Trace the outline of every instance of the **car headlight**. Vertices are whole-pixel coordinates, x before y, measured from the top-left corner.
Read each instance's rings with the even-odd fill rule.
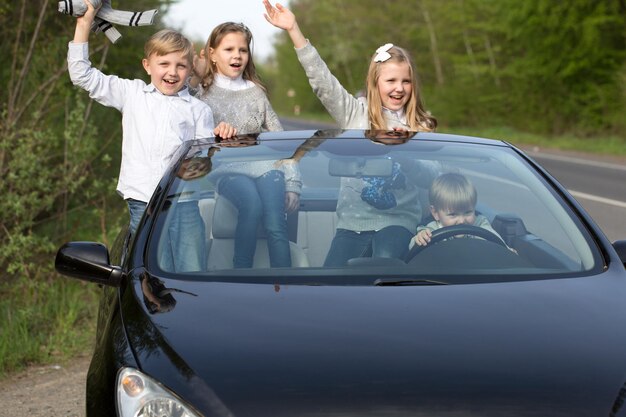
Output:
[[[117,397],[118,415],[122,417],[159,417],[163,416],[180,417],[200,417],[200,415],[193,411],[172,393],[156,381],[135,369],[129,368],[124,368],[118,373],[117,384]]]

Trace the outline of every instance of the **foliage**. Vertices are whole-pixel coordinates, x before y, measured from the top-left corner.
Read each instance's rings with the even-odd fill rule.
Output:
[[[0,196],[0,300],[0,373],[35,360],[44,360],[54,352],[82,348],[75,343],[85,320],[93,319],[95,290],[57,275],[53,269],[54,250],[66,240],[96,240],[108,243],[126,219],[123,203],[115,193],[120,155],[120,113],[90,102],[86,92],[74,88],[67,75],[66,59],[67,43],[73,38],[75,18],[57,13],[57,3],[45,0],[12,2],[0,0],[0,52],[3,58],[0,74],[6,83],[0,95]],[[143,28],[118,28],[124,37],[113,47],[102,34],[92,35],[90,41],[91,58],[95,66],[108,73],[118,73],[128,78],[145,77],[141,62],[144,40],[160,26]],[[159,2],[140,0],[131,5],[138,10],[166,6],[172,1],[164,0]]]
[[[579,0],[563,3],[546,0],[454,0],[443,2],[432,0],[418,0],[414,2],[387,1],[384,10],[374,0],[291,0],[289,6],[296,15],[303,33],[310,38],[333,73],[348,90],[354,93],[362,89],[369,60],[379,45],[389,42],[405,47],[413,54],[427,106],[439,120],[441,126],[472,126],[509,125],[517,129],[547,134],[569,133],[584,136],[601,133],[626,136],[626,81],[626,3],[613,0]],[[282,110],[286,90],[292,88],[304,113],[322,110],[311,92],[287,34],[282,33],[271,64],[278,66],[281,80],[275,83],[279,99],[276,107]]]
[[[28,364],[55,361],[91,350],[93,343],[93,335],[98,294],[96,286],[68,279],[58,279],[50,275],[48,280],[20,278],[9,284],[0,284],[0,317],[2,321],[2,333],[0,337],[0,378],[5,375]]]

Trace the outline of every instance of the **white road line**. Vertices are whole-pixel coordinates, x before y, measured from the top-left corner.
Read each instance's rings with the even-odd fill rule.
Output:
[[[578,199],[584,199],[605,204],[614,206],[622,208],[626,208],[626,202],[610,199],[598,196],[593,195],[572,190],[567,190],[571,195]]]
[[[626,208],[626,202],[607,198],[568,189],[567,191],[573,196],[577,199],[583,199],[600,203],[617,207],[622,208]],[[511,181],[474,171],[468,170],[464,170],[467,172],[471,172],[471,176],[477,177],[484,178],[514,186],[525,188],[525,186],[516,182]]]
[[[539,152],[535,151],[528,151],[528,150],[524,152],[530,156],[536,159],[540,158],[545,159],[561,161],[567,162],[571,162],[584,165],[597,167],[611,169],[626,171],[626,165],[622,165],[614,163],[604,162],[573,157]]]

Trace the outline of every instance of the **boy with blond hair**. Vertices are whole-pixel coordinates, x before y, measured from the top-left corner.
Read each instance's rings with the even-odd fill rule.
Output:
[[[68,70],[73,84],[89,92],[90,97],[104,106],[116,108],[122,113],[122,157],[117,191],[125,200],[129,206],[131,232],[135,231],[149,201],[173,154],[182,142],[217,135],[227,138],[237,133],[233,127],[223,122],[215,128],[212,110],[206,104],[190,95],[185,83],[192,70],[194,49],[190,41],[178,32],[171,30],[162,30],[153,35],[145,44],[142,64],[151,81],[148,85],[142,80],[123,79],[113,75],[107,75],[92,66],[89,60],[88,39],[97,11],[89,1],[85,0],[87,10],[83,16],[77,17],[74,39],[68,46]]]
[[[437,177],[431,185],[429,190],[430,210],[434,220],[423,226],[417,227],[417,233],[411,241],[410,246],[425,246],[430,243],[433,231],[443,227],[466,224],[484,228],[499,237],[498,233],[494,230],[486,217],[476,213],[475,209],[477,202],[477,191],[471,182],[464,176],[458,173],[444,173]]]

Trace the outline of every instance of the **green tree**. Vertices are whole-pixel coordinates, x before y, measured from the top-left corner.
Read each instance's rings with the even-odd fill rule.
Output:
[[[616,103],[624,104],[619,75],[624,66],[625,52],[626,19],[619,3],[613,0],[578,0],[564,3],[547,0],[531,0],[520,3],[512,0],[499,1],[500,33],[504,34],[499,52],[503,65],[500,71],[508,90],[507,105],[517,116],[512,120],[516,125],[535,130],[559,133],[570,130],[612,130],[611,119],[605,116],[613,112]]]
[[[57,277],[53,272],[54,250],[67,239],[109,241],[125,219],[125,209],[115,190],[120,154],[120,116],[117,111],[93,104],[87,93],[72,86],[68,76],[66,63],[67,43],[73,38],[75,19],[58,13],[56,2],[38,0],[33,2],[0,0],[0,51],[3,61],[0,72],[6,86],[0,90],[0,233],[0,326],[0,375],[7,368],[43,357],[60,348],[50,343],[72,344],[76,337],[67,337],[95,305],[88,302],[94,290],[82,291],[79,282]],[[107,72],[133,78],[145,76],[140,63],[146,38],[160,27],[119,28],[124,37],[113,47],[102,34],[93,34],[90,41],[92,63]],[[169,1],[141,1],[133,2],[132,8],[143,9],[168,6]]]

